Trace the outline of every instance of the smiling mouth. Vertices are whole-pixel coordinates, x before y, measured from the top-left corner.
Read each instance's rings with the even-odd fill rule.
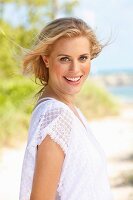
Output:
[[[64,77],[67,81],[74,82],[78,82],[81,78],[83,75],[76,77]]]

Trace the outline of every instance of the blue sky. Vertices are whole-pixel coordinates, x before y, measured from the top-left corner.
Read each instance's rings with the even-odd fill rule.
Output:
[[[97,34],[99,38],[105,41],[111,36],[112,40],[112,44],[106,47],[103,51],[99,57],[92,62],[92,65],[97,68],[101,68],[99,67],[105,68],[120,67],[118,68],[132,67],[133,69],[133,1],[131,0],[81,0],[79,5],[75,10],[75,11],[74,15],[83,19],[95,29]]]
[[[83,19],[95,30],[98,37],[98,38],[104,42],[106,42],[111,35],[111,39],[112,43],[110,45],[103,49],[102,53],[92,62],[93,69],[108,68],[123,68],[128,67],[133,68],[133,32],[133,1],[131,0],[80,0],[79,5],[75,8],[74,13],[73,15]],[[13,20],[16,24],[20,20],[24,19],[23,13],[24,13],[23,9],[19,9],[19,13],[14,13],[13,9],[8,8],[7,13],[8,13],[7,17],[9,20],[9,12],[12,17],[12,22]]]

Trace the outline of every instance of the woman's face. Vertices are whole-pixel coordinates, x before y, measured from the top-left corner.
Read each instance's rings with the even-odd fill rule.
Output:
[[[46,56],[43,57],[44,61],[49,69],[49,77],[48,84],[53,90],[56,94],[61,95],[74,95],[79,92],[90,71],[90,43],[86,37],[80,36],[81,37],[69,38],[62,38],[57,41],[54,45],[51,53],[50,56],[46,57]]]

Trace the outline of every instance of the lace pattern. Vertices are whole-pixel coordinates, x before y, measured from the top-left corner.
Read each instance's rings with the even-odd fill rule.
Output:
[[[42,141],[43,141],[47,134],[58,144],[59,144],[62,149],[66,155],[69,143],[71,130],[72,128],[72,117],[73,117],[70,112],[70,111],[63,109],[65,108],[57,107],[59,108],[54,108],[49,110],[43,114],[41,115],[40,115],[38,127],[37,128],[32,139],[28,145],[28,149],[30,153],[34,156],[35,156],[35,147],[37,147],[37,145],[40,145]]]
[[[24,158],[21,178],[20,193],[19,200],[30,200],[30,195],[32,187],[36,155],[37,145],[40,145],[45,138],[47,134],[57,143],[58,143],[64,152],[66,156],[63,164],[61,176],[58,184],[56,200],[108,200],[112,200],[112,195],[110,191],[109,183],[107,178],[106,163],[103,154],[98,144],[92,136],[88,127],[87,126],[87,130],[83,127],[81,125],[77,119],[68,107],[60,102],[52,100],[46,103],[42,103],[37,107],[33,113],[31,123],[29,130],[29,136]],[[85,122],[85,119],[82,120]]]

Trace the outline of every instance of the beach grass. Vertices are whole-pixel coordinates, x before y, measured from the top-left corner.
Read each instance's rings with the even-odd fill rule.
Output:
[[[120,105],[119,104],[118,100],[112,95],[108,92],[107,93],[106,89],[100,86],[99,86],[93,82],[88,80],[84,85],[81,91],[77,96],[76,104],[82,111],[88,120],[92,120],[103,117],[116,115],[119,114]]]
[[[3,79],[0,84],[0,116],[1,120],[0,127],[0,146],[6,145],[11,146],[25,140],[27,136],[27,133],[31,114],[36,101],[34,95],[42,88],[35,84],[33,80],[28,78],[24,78],[18,75],[16,78],[5,80],[7,79]],[[113,115],[118,113],[118,105],[108,93],[101,88],[97,86],[92,83],[87,81],[83,88],[81,92],[77,97],[76,104],[82,111],[88,119],[103,117],[109,115]]]

